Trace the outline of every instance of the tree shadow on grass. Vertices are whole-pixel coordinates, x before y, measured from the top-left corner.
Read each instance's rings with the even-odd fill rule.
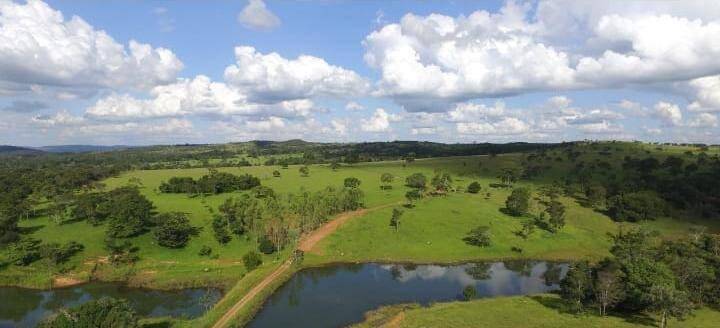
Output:
[[[571,315],[580,315],[597,316],[597,313],[588,312],[581,314],[576,313],[564,300],[558,297],[543,295],[536,295],[528,297],[547,308],[555,310],[562,314]],[[608,314],[608,316],[619,318],[629,323],[632,323],[638,325],[652,327],[656,327],[656,323],[655,319],[648,315],[643,313],[629,313],[620,312]]]
[[[46,226],[43,224],[40,225],[23,227],[19,227],[18,230],[20,234],[31,234],[36,232],[42,229]]]

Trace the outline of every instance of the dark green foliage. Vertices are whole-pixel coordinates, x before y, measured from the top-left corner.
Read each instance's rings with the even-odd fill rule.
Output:
[[[361,182],[360,180],[354,177],[349,177],[344,179],[344,186],[347,188],[357,188],[360,186]]]
[[[197,233],[197,228],[191,226],[186,214],[178,212],[172,212],[168,213],[164,213],[158,216],[158,221],[159,223],[154,233],[154,236],[159,245],[170,248],[181,248],[185,246],[190,239],[191,236]]]
[[[467,244],[475,246],[483,247],[487,247],[491,245],[491,238],[488,226],[480,226],[475,228],[468,232],[467,236],[463,239]]]
[[[587,262],[578,262],[571,266],[565,278],[561,281],[560,288],[560,295],[571,304],[573,310],[577,312],[582,311],[592,298],[592,289],[593,285],[592,274],[590,266]]]
[[[614,196],[608,199],[608,213],[610,217],[617,221],[621,221],[638,222],[644,220],[649,220],[657,218],[664,215],[666,209],[665,202],[652,191],[643,191]]]
[[[381,184],[381,189],[392,189],[392,185],[391,185],[394,180],[395,177],[390,173],[383,173],[380,178],[382,185]]]
[[[431,184],[435,192],[444,193],[452,190],[452,180],[451,175],[445,172],[438,172],[432,177]]]
[[[41,259],[40,247],[41,241],[36,239],[28,238],[24,238],[16,243],[10,247],[10,251],[11,259],[14,264],[18,266],[26,266],[37,260]]]
[[[73,219],[86,221],[94,225],[97,225],[103,222],[108,216],[108,195],[104,193],[87,193],[77,197],[73,208],[71,211],[71,215]]]
[[[266,254],[271,254],[275,252],[276,248],[272,241],[268,238],[266,236],[262,236],[259,241],[258,249],[261,253]]]
[[[425,175],[421,173],[414,173],[406,178],[406,186],[417,189],[424,190],[426,187],[427,183],[427,179]]]
[[[134,310],[126,300],[104,297],[97,300],[92,301],[71,309],[58,312],[40,324],[39,327],[46,328],[132,328],[139,327],[138,322],[138,317]]]
[[[520,216],[524,215],[528,213],[530,207],[531,193],[529,189],[525,188],[515,188],[508,197],[506,201],[506,208],[509,214],[515,216]]]
[[[556,232],[562,229],[565,225],[565,206],[560,202],[555,200],[551,200],[547,205],[545,210],[548,215],[548,226],[551,232]]]
[[[198,253],[199,256],[210,256],[212,253],[212,248],[206,245],[203,245]]]
[[[462,292],[463,300],[468,301],[475,299],[477,296],[477,291],[474,285],[468,285],[464,287]]]
[[[258,266],[262,264],[262,260],[261,255],[256,252],[252,251],[250,251],[243,256],[243,262],[247,271],[251,271],[258,267]]]
[[[269,187],[260,185],[261,186],[257,186],[252,189],[252,193],[255,198],[262,198],[275,197],[275,193],[273,189]]]
[[[299,172],[302,177],[306,177],[309,176],[310,172],[310,171],[308,166],[302,166],[299,168]]]
[[[400,225],[402,216],[404,213],[401,209],[395,208],[394,207],[392,214],[390,222],[390,226],[394,228],[396,232],[399,230]]]
[[[280,177],[281,175],[280,171],[276,170],[274,170],[272,174],[273,174],[273,177]]]
[[[183,193],[194,194],[198,193],[215,194],[244,190],[249,190],[260,185],[260,181],[257,177],[247,174],[240,175],[240,176],[224,172],[220,172],[215,170],[211,170],[210,174],[202,177],[196,181],[189,177],[174,177],[167,181],[162,183],[159,188],[161,192],[168,193]]]
[[[107,197],[107,201],[104,205],[108,213],[109,224],[107,230],[108,236],[116,238],[125,238],[135,236],[141,233],[152,223],[154,205],[134,187],[122,187],[109,192]]]
[[[407,201],[408,204],[411,205],[416,201],[417,201],[423,198],[423,194],[422,190],[418,189],[413,189],[406,192],[405,197]]]
[[[39,247],[39,250],[41,257],[47,259],[51,263],[55,265],[60,264],[66,261],[74,255],[78,253],[84,249],[83,245],[74,241],[71,241],[61,246],[60,244],[54,243],[44,244]]]
[[[132,243],[126,240],[120,240],[113,238],[106,238],[105,243],[105,247],[110,253],[108,257],[110,263],[114,265],[127,264],[131,264],[135,262],[139,259],[138,253],[139,249],[137,246],[132,245]]]
[[[213,231],[215,239],[221,244],[225,244],[229,242],[232,238],[227,229],[227,221],[221,216],[217,215],[213,218],[212,225]]]
[[[479,182],[475,181],[471,183],[470,183],[467,188],[467,192],[475,194],[479,193],[481,190],[481,186]]]
[[[602,206],[605,202],[607,193],[606,188],[600,185],[592,185],[587,187],[585,191],[585,195],[587,199],[588,203],[591,207],[595,207]]]

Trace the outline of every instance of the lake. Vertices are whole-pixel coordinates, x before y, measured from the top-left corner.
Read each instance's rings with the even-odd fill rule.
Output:
[[[537,261],[514,261],[510,262],[478,263],[445,266],[441,265],[398,265],[376,264],[336,265],[328,267],[306,269],[299,272],[274,293],[249,325],[253,328],[276,327],[341,327],[362,321],[365,312],[386,305],[415,302],[424,305],[434,302],[451,301],[461,299],[462,288],[469,285],[475,286],[478,297],[522,295],[548,292],[559,289],[559,282],[568,270],[568,264]]]
[[[154,317],[167,316],[192,318],[201,315],[207,307],[217,302],[222,295],[218,289],[185,289],[174,291],[165,291],[127,287],[120,284],[108,283],[94,283],[94,282],[67,288],[48,290],[40,290],[10,287],[0,287],[0,327],[33,327],[44,318],[58,309],[78,305],[104,296],[127,299],[139,315],[145,317]]]

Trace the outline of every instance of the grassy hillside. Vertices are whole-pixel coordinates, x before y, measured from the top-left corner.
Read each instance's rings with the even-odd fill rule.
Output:
[[[484,328],[488,327],[529,328],[577,327],[600,328],[634,328],[655,326],[654,318],[647,316],[619,317],[614,316],[600,317],[593,314],[575,315],[564,311],[562,301],[556,295],[538,295],[534,296],[508,297],[485,299],[468,302],[459,302],[441,303],[426,307],[415,305],[399,305],[382,308],[367,314],[365,322],[353,326],[353,328],[378,327],[385,325],[389,327],[422,327],[426,328],[443,327],[469,327]],[[720,312],[707,309],[700,309],[692,316],[683,321],[672,320],[668,327],[701,328],[716,327],[720,319]]]

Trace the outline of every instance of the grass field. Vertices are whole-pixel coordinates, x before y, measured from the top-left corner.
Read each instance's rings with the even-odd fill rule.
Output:
[[[229,167],[218,170],[237,174],[248,173],[259,177],[263,185],[271,187],[278,193],[319,190],[328,186],[341,186],[346,177],[359,177],[365,196],[365,208],[372,208],[401,203],[408,188],[403,185],[406,176],[420,171],[430,178],[438,170],[451,173],[456,186],[464,187],[473,181],[481,182],[482,190],[478,195],[461,192],[423,199],[414,208],[401,208],[405,211],[399,231],[395,232],[389,225],[393,205],[369,211],[367,215],[350,221],[319,244],[315,252],[306,255],[304,264],[310,266],[339,262],[410,262],[439,263],[516,258],[557,260],[598,259],[608,255],[609,240],[607,234],[616,232],[620,225],[601,213],[580,205],[575,199],[563,198],[562,202],[567,206],[566,227],[555,235],[539,229],[525,241],[515,234],[523,219],[506,215],[501,210],[511,189],[489,187],[498,182],[497,176],[503,168],[517,167],[528,158],[526,154],[506,154],[495,156],[479,156],[420,159],[408,164],[401,161],[360,163],[333,170],[327,165],[310,165],[310,177],[301,177],[297,165],[285,169],[275,166]],[[77,241],[85,245],[85,250],[65,264],[63,276],[85,281],[92,276],[105,280],[125,281],[132,285],[156,288],[176,288],[192,286],[221,285],[229,290],[227,297],[204,317],[180,324],[191,326],[206,326],[256,281],[286,258],[287,254],[264,256],[264,266],[248,275],[241,261],[241,256],[257,247],[254,239],[234,237],[228,245],[220,245],[212,235],[211,222],[214,212],[224,200],[240,193],[196,197],[180,194],[161,194],[156,190],[162,182],[174,176],[198,178],[208,173],[206,168],[131,171],[104,181],[108,190],[140,181],[140,189],[155,205],[158,212],[178,211],[187,213],[193,226],[203,228],[184,249],[168,249],[156,245],[150,233],[131,239],[140,249],[140,260],[132,267],[115,267],[102,264],[102,257],[108,254],[103,247],[105,227],[79,222],[58,225],[45,216],[21,222],[33,237],[49,242]],[[658,151],[653,145],[611,144],[609,155],[608,149],[588,146],[580,159],[588,163],[606,161],[618,166],[626,155],[643,156],[647,151],[691,157],[685,153],[693,147],[665,147]],[[28,267],[6,266],[0,269],[0,284],[47,288],[56,274],[39,262]],[[694,225],[707,225],[710,231],[720,231],[718,224],[682,216],[643,222],[648,228],[659,231],[665,239],[682,235]],[[575,164],[555,159],[563,155],[558,151],[550,151],[550,156],[537,164],[549,167],[539,178],[517,184],[536,189],[542,184],[562,177]],[[462,240],[469,230],[480,225],[489,225],[493,244],[485,249],[467,245]],[[396,176],[392,190],[381,190],[380,177],[384,172]],[[217,258],[202,257],[197,254],[202,246],[211,246]],[[261,299],[242,314],[240,320],[248,320],[257,306],[262,303]],[[520,304],[538,305],[523,298],[499,301]],[[573,316],[557,315],[557,323],[561,325],[566,320],[581,320]],[[422,319],[422,310],[408,311],[408,322],[414,322],[410,313],[418,313],[417,317]],[[459,311],[468,304],[454,304],[444,305]],[[613,319],[598,319],[597,328]],[[272,177],[273,170],[281,171],[281,177]],[[496,308],[487,303],[488,310]]]
[[[580,327],[593,328],[634,328],[655,326],[654,318],[650,316],[619,317],[615,316],[600,317],[593,314],[576,315],[564,311],[562,302],[556,295],[545,294],[541,295],[484,299],[468,302],[439,303],[428,307],[421,307],[415,304],[390,306],[367,313],[365,322],[353,326],[353,328],[378,327],[385,325],[389,327],[421,327],[425,328],[456,327],[466,327],[487,328],[491,327],[528,328]],[[684,321],[670,320],[669,327],[699,328],[715,328],[720,320],[720,312],[708,309],[700,309]]]

